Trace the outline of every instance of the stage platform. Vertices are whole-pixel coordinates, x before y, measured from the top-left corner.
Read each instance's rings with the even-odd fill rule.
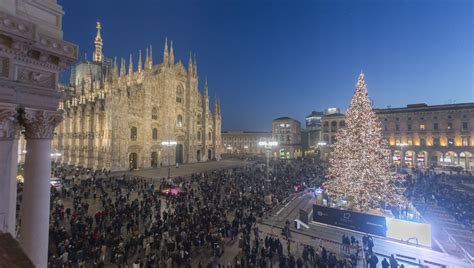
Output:
[[[381,237],[373,236],[375,245],[374,251],[379,257],[380,262],[386,255],[397,254],[397,259],[407,267],[420,264],[430,267],[440,267],[445,264],[448,267],[473,267],[460,252],[458,255],[445,253],[440,247],[435,247],[431,249],[424,247],[402,243]],[[299,209],[307,209],[315,203],[314,195],[310,192],[304,192],[290,198],[286,204],[282,204],[274,209],[263,221],[263,223],[274,228],[283,228],[287,219],[292,223],[295,219],[299,219]],[[343,234],[354,235],[355,238],[361,241],[364,234],[351,230],[313,222],[309,221],[309,228],[302,228],[297,231],[291,223],[291,231],[303,235],[309,236],[315,240],[321,239],[329,241],[340,242]],[[309,215],[310,220],[313,215]]]

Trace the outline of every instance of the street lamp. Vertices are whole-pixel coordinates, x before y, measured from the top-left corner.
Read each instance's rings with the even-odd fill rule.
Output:
[[[161,141],[161,145],[168,147],[168,175],[167,177],[169,181],[170,177],[170,167],[171,163],[170,159],[171,155],[171,147],[177,145],[177,142],[172,140]]]
[[[262,140],[264,141],[259,141],[258,145],[264,147],[266,151],[266,155],[267,165],[266,176],[267,182],[269,179],[269,160],[272,147],[274,147],[278,145],[278,142],[274,141],[266,140]]]

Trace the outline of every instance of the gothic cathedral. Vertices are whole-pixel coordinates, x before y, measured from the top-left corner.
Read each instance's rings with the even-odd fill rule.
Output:
[[[141,52],[138,56],[138,65],[135,70],[131,54],[127,72],[125,60],[121,60],[120,70],[116,62],[104,57],[102,50],[101,26],[98,21],[93,62],[83,60],[73,68],[68,86],[61,86],[64,96],[59,108],[64,111],[64,121],[57,127],[52,149],[53,155],[60,156],[57,160],[64,164],[97,169],[108,169],[112,171],[157,167],[178,163],[190,163],[220,159],[221,137],[221,114],[218,99],[214,97],[214,110],[210,111],[207,80],[202,94],[198,88],[198,77],[196,58],[190,55],[187,71],[181,61],[175,62],[172,41],[169,47],[166,40],[165,44],[162,64],[153,65],[152,47],[147,48],[143,66]],[[161,144],[168,141],[176,141],[176,145],[167,147]]]

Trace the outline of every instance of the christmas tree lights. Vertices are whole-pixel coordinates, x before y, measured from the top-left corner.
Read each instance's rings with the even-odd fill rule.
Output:
[[[329,160],[328,177],[324,185],[325,191],[333,201],[346,200],[351,207],[361,211],[367,211],[371,208],[379,208],[385,202],[391,205],[398,205],[403,201],[395,183],[396,177],[390,173],[390,151],[382,133],[381,122],[373,110],[368,94],[363,72],[358,79],[356,89],[346,114],[346,123],[344,128],[339,129],[336,135],[336,141],[333,145]]]

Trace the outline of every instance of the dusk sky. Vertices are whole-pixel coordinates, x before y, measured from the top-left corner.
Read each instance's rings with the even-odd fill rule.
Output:
[[[66,13],[63,19],[64,39],[79,45],[81,58],[86,52],[90,60],[92,55],[96,20],[101,20],[105,56],[111,58],[115,56],[128,58],[131,51],[136,64],[139,49],[144,53],[146,46],[153,45],[154,64],[162,62],[164,39],[173,40],[175,57],[187,66],[189,51],[196,52],[201,89],[207,75],[210,97],[217,95],[221,102],[223,130],[271,130],[271,119],[283,116],[290,116],[304,123],[304,117],[314,110],[321,110],[328,107],[339,107],[345,111],[350,101],[358,75],[362,69],[366,76],[369,93],[377,108],[404,106],[409,103],[447,104],[474,101],[474,2],[466,0],[438,1],[433,0],[385,1],[343,1],[217,0],[213,1],[195,0],[136,0],[132,1],[102,0],[59,0]]]

